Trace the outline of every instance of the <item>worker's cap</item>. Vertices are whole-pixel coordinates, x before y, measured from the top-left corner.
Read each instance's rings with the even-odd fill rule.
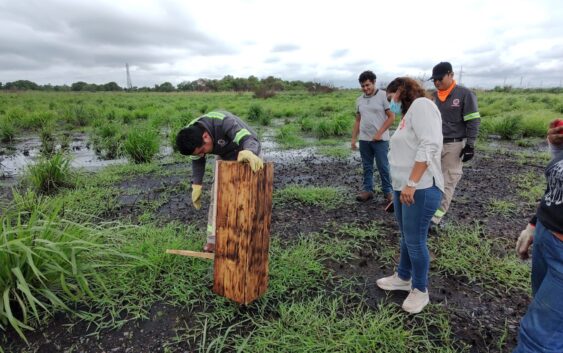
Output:
[[[431,81],[436,80],[440,80],[446,75],[452,72],[453,72],[452,65],[448,62],[441,62],[434,66],[432,71],[432,75],[429,80]]]

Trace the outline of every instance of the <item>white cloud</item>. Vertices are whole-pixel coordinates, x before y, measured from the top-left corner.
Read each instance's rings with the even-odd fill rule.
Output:
[[[355,0],[340,2],[286,0],[282,2],[250,0],[214,1],[87,1],[55,0],[33,1],[0,0],[0,20],[6,30],[0,31],[0,81],[27,79],[40,83],[70,83],[80,80],[98,83],[115,81],[124,86],[124,63],[129,62],[134,85],[151,85],[168,81],[177,83],[202,77],[220,78],[225,75],[262,77],[273,75],[286,79],[321,80],[355,88],[358,74],[365,69],[373,70],[381,83],[400,75],[429,76],[432,66],[440,61],[449,60],[457,72],[463,67],[463,83],[472,86],[490,87],[498,84],[529,85],[560,85],[563,75],[563,31],[563,10],[557,0],[540,0],[490,1],[480,0],[423,2],[414,0],[398,2],[370,2]]]

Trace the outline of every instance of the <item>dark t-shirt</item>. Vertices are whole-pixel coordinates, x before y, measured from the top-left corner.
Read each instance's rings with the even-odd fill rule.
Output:
[[[547,165],[545,172],[547,183],[546,191],[540,202],[537,212],[537,216],[541,223],[548,229],[559,233],[563,233],[563,150],[559,150],[555,152],[555,158]]]

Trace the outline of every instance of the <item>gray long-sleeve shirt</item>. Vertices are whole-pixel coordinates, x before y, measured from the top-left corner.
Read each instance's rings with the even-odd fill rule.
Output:
[[[476,95],[470,90],[457,84],[443,103],[437,98],[437,92],[434,93],[434,100],[440,111],[442,118],[442,132],[444,138],[467,138],[467,145],[474,146],[478,134],[480,123],[480,112],[479,114]]]
[[[205,129],[211,136],[213,140],[213,149],[212,154],[220,156],[224,160],[236,160],[239,152],[242,150],[249,150],[258,156],[261,151],[261,145],[257,138],[257,134],[243,121],[238,117],[231,113],[226,111],[212,111],[192,121],[189,125],[197,124]],[[205,168],[206,158],[203,157],[192,161],[192,184],[202,184]]]

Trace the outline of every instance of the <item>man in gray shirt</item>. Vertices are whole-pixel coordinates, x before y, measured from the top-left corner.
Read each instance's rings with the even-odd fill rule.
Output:
[[[389,168],[389,164],[387,155],[389,150],[389,141],[390,137],[388,129],[393,124],[395,116],[390,110],[385,92],[375,88],[376,76],[372,71],[365,71],[360,74],[359,81],[364,94],[357,98],[356,103],[356,118],[352,134],[351,148],[354,150],[358,149],[356,143],[359,134],[360,153],[362,158],[363,172],[363,189],[357,196],[357,200],[363,202],[367,201],[373,198],[373,171],[374,157],[382,183],[381,187],[385,198],[387,202],[392,202],[392,189]]]

